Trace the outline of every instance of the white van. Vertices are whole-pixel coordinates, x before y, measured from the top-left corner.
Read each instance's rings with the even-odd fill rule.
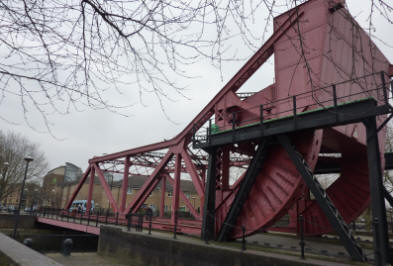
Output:
[[[73,201],[69,210],[71,212],[73,212],[75,210],[77,212],[82,212],[82,213],[86,212],[87,204],[87,200],[77,200]],[[91,207],[90,211],[91,213],[94,209],[94,200],[91,200]]]

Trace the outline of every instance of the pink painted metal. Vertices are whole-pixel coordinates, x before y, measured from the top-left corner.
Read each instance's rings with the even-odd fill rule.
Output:
[[[63,209],[68,210],[71,206],[72,203],[82,187],[82,186],[86,180],[91,170],[91,169],[90,165],[86,170],[79,182],[76,189],[75,190],[72,194],[70,198]]]
[[[90,226],[82,224],[72,223],[74,222],[68,222],[57,220],[41,217],[37,217],[36,220],[37,222],[51,225],[59,227],[65,228],[82,232],[91,233],[89,234],[99,235],[100,233],[100,228],[98,227]]]
[[[117,214],[119,211],[117,204],[114,199],[110,188],[109,187],[107,182],[101,170],[98,166],[96,162],[93,166],[97,174],[101,184],[109,201],[112,208]]]
[[[164,218],[165,210],[165,205],[166,189],[166,178],[167,177],[163,176],[161,182],[161,194],[160,211],[160,218]]]
[[[94,187],[95,171],[95,168],[92,168],[90,172],[90,179],[89,188],[88,192],[87,205],[86,209],[88,214],[90,214],[92,207],[92,203],[91,205],[92,200],[92,196]]]
[[[123,215],[137,212],[157,185],[161,182],[160,218],[154,218],[153,228],[172,231],[180,197],[195,218],[191,225],[178,219],[178,231],[191,234],[200,234],[201,213],[196,211],[182,191],[181,181],[185,175],[191,181],[203,207],[207,165],[207,154],[202,151],[193,149],[190,144],[193,133],[201,131],[208,120],[212,118],[216,130],[224,130],[257,122],[261,119],[261,105],[264,120],[290,115],[293,110],[293,95],[296,101],[298,113],[333,105],[331,85],[337,83],[336,91],[340,104],[371,96],[380,102],[381,94],[367,90],[380,86],[372,74],[368,78],[354,79],[380,71],[392,74],[392,66],[350,15],[343,0],[311,0],[279,16],[274,19],[274,33],[267,41],[180,134],[170,140],[89,159],[90,165],[73,195],[65,207],[68,208],[88,176],[90,169],[94,169],[99,178],[114,211]],[[297,231],[297,215],[302,213],[307,221],[305,231],[310,235],[328,232],[331,228],[323,214],[313,199],[291,161],[282,148],[276,147],[269,151],[269,157],[257,178],[238,218],[232,237],[241,236],[241,225],[246,226],[246,233],[250,234],[262,228],[269,228],[288,212],[290,219],[286,231]],[[301,132],[291,137],[312,170],[324,154],[341,154],[338,159],[343,166],[341,176],[326,191],[347,222],[353,221],[369,204],[368,174],[365,163],[355,167],[353,161],[363,162],[366,157],[365,145],[365,131],[362,125],[355,124],[308,132]],[[216,181],[216,231],[218,232],[234,199],[248,163],[254,154],[256,142],[229,145],[220,151],[220,179]],[[275,74],[275,83],[257,92],[242,98],[236,92],[272,54],[274,54]],[[123,173],[122,192],[119,209],[101,172]],[[148,176],[137,194],[127,206],[126,198],[128,176]],[[164,219],[166,179],[173,187],[171,218]],[[380,147],[383,151],[385,131],[379,133]],[[353,78],[353,82],[339,83]],[[377,124],[381,124],[383,117],[379,117]],[[324,90],[316,90],[325,86]]]
[[[177,221],[178,212],[179,206],[179,202],[180,182],[180,177],[181,173],[180,172],[181,158],[180,154],[177,154],[175,160],[175,169],[173,186],[172,206],[171,215],[172,219],[172,223],[175,224]],[[170,177],[167,179],[170,180]]]
[[[183,192],[179,188],[179,192],[173,194],[178,194],[181,199],[182,199],[186,206],[189,210],[191,214],[195,217],[196,220],[201,220],[202,218],[192,205],[189,200]],[[176,185],[176,181],[169,176],[168,175],[167,179],[171,184],[174,188]],[[179,207],[175,208],[177,210],[178,208]],[[163,178],[164,180],[164,177]]]
[[[120,211],[122,213],[124,213],[126,205],[126,201],[128,186],[129,171],[130,165],[130,160],[129,156],[126,156],[125,159],[124,171],[123,175],[122,188],[121,200]]]

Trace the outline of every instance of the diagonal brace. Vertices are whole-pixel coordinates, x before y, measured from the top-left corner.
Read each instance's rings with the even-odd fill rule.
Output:
[[[309,168],[302,155],[295,149],[287,135],[278,135],[277,138],[280,144],[286,151],[308,187],[313,194],[319,206],[326,216],[331,225],[336,231],[352,259],[358,261],[365,261],[367,260],[361,248],[356,242],[349,227],[344,221],[338,210],[330,199],[326,192],[322,187]]]
[[[248,197],[249,194],[262,167],[263,163],[266,158],[268,141],[263,139],[258,147],[255,155],[251,162],[243,179],[241,182],[239,189],[233,201],[222,226],[218,236],[218,241],[226,241],[230,236],[236,223],[237,219],[241,212],[243,206]]]
[[[392,208],[393,206],[393,198],[384,186],[383,189],[383,193],[384,197],[389,203]]]

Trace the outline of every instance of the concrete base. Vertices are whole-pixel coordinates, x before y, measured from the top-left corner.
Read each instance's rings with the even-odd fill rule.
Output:
[[[159,266],[163,265],[170,266],[199,266],[203,265],[216,266],[222,265],[231,266],[236,266],[245,265],[249,266],[264,265],[286,265],[290,266],[303,265],[329,265],[332,263],[326,262],[319,262],[312,260],[301,260],[295,257],[283,255],[254,251],[241,251],[236,249],[204,244],[203,242],[192,238],[188,240],[184,239],[173,240],[167,237],[158,236],[153,234],[149,235],[138,233],[131,233],[114,227],[102,226],[99,241],[98,253],[103,256],[110,256],[115,257],[120,261],[126,262],[130,265],[137,266],[155,265]]]

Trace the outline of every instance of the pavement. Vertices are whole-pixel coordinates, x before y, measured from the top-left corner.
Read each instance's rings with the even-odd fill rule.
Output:
[[[128,265],[133,266],[129,264],[123,264],[117,261],[116,258],[101,256],[94,252],[88,252],[84,253],[73,253],[69,256],[64,256],[59,253],[50,253],[44,254],[48,257],[52,259],[65,266],[119,266]]]
[[[336,236],[326,235],[322,237],[305,237],[305,255],[320,255],[348,260],[351,259],[343,245]],[[268,248],[294,251],[300,254],[300,239],[294,235],[290,234],[276,233],[269,232],[271,233],[261,233],[255,234],[246,238],[247,243],[251,246],[262,246]],[[366,237],[358,238],[358,243],[362,246],[364,254],[367,256],[368,260],[373,260],[374,256],[374,252],[372,248],[372,243],[367,235]]]

